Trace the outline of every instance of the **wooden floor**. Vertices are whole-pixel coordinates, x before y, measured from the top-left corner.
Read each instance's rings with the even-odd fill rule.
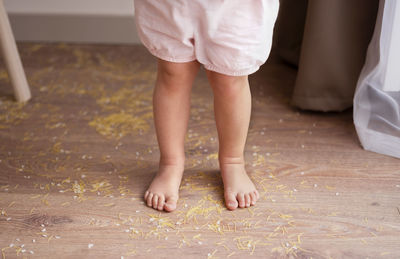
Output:
[[[295,70],[279,63],[269,63],[250,78],[253,101],[251,122],[245,151],[248,173],[257,185],[262,197],[255,207],[233,211],[226,210],[223,204],[223,188],[217,164],[217,135],[213,112],[212,93],[202,70],[193,87],[191,116],[186,142],[187,164],[181,187],[178,208],[174,213],[161,213],[143,205],[142,195],[157,170],[159,153],[152,118],[152,90],[156,73],[155,61],[142,46],[40,44],[20,43],[18,46],[34,98],[25,105],[14,103],[4,63],[0,64],[0,245],[3,258],[291,258],[400,258],[400,160],[363,150],[360,146],[352,121],[352,110],[341,113],[316,113],[297,110],[289,105],[291,91],[295,78]]]

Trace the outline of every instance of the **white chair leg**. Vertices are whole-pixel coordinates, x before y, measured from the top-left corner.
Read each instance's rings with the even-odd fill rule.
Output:
[[[0,41],[1,49],[5,62],[9,77],[12,85],[14,89],[14,93],[15,97],[18,102],[23,102],[27,101],[31,98],[31,94],[20,58],[13,34],[11,28],[6,10],[5,11],[3,0],[0,0]]]

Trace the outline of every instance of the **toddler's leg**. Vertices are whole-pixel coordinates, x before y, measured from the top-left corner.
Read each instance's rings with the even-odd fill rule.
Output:
[[[214,110],[219,139],[219,161],[224,187],[224,195],[227,208],[233,210],[239,207],[248,207],[255,204],[259,197],[259,193],[245,171],[244,150],[250,120],[251,108],[251,95],[247,76],[229,76],[210,71],[207,71],[207,75],[214,94]]]
[[[154,120],[158,143],[160,150],[160,156],[159,169],[150,186],[144,195],[147,205],[156,209],[170,211],[174,210],[179,196],[179,188],[184,168],[185,157],[184,150],[184,142],[190,110],[190,95],[193,81],[199,69],[200,64],[196,61],[184,63],[174,63],[165,61],[158,59],[158,73],[153,95],[153,104]]]

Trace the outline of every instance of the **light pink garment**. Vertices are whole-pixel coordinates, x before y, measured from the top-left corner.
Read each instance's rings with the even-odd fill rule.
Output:
[[[279,0],[135,0],[135,16],[136,24],[141,41],[153,55],[161,59],[173,62],[186,62],[197,60],[207,69],[224,74],[238,76],[254,73],[267,59],[271,48],[273,29],[279,6]]]

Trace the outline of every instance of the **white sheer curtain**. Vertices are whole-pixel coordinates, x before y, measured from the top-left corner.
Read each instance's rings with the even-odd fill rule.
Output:
[[[360,140],[363,147],[368,150],[400,158],[400,2],[397,0],[381,0],[380,2],[377,20],[374,33],[368,49],[365,64],[359,78],[354,98],[354,123]]]

